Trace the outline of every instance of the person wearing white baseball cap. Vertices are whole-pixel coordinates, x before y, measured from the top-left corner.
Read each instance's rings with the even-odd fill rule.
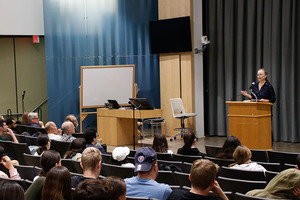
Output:
[[[156,199],[165,200],[168,198],[172,191],[169,185],[155,182],[158,174],[157,155],[153,149],[149,147],[145,147],[138,150],[135,155],[135,172],[137,172],[137,176],[125,179],[126,184],[127,188],[126,196],[133,197],[147,197],[151,199],[155,198]]]

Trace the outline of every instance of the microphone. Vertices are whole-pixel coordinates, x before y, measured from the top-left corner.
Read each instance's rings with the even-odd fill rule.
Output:
[[[23,91],[22,98],[24,101],[26,91]]]
[[[255,98],[257,103],[258,100],[257,97],[253,92],[252,89],[255,84],[255,82],[252,82],[252,83],[249,89],[250,89],[251,93],[251,95],[252,93]]]

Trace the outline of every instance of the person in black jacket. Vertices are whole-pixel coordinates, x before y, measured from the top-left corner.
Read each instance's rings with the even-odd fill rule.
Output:
[[[195,136],[195,134],[189,131],[183,135],[184,145],[183,147],[178,149],[177,154],[189,155],[196,156],[205,156],[205,154],[200,152],[195,146],[197,139]]]

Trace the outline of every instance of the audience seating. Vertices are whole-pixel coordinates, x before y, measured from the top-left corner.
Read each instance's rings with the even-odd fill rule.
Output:
[[[4,180],[6,181],[15,182],[19,184],[24,190],[25,191],[29,188],[32,183],[32,181],[21,179],[16,179],[4,178],[0,177],[0,181]]]
[[[192,163],[196,160],[204,158],[201,156],[193,156],[185,155],[177,154],[173,154],[173,158],[175,161],[179,161],[184,162]]]
[[[221,167],[222,166],[226,166],[227,168],[230,164],[234,163],[234,160],[232,159],[224,159],[209,157],[205,157],[205,159],[209,159],[211,161],[217,164]]]
[[[79,161],[74,161],[70,159],[61,159],[61,163],[63,167],[64,165],[70,172],[82,174],[83,172]]]
[[[296,166],[296,164],[292,164],[284,163],[283,166],[283,170],[291,168],[295,168]]]
[[[34,166],[34,170],[35,176],[38,176],[42,170],[40,167]]]
[[[35,166],[40,167],[40,157],[42,156],[35,156],[30,154],[24,153],[23,152],[23,156],[26,164],[30,166]]]
[[[33,180],[36,175],[35,171],[33,166],[19,165],[15,165],[14,167],[16,168],[19,174],[22,179],[27,179],[31,181],[33,181]]]
[[[265,172],[266,178],[266,182],[269,183],[270,181],[271,180],[278,174],[280,173],[278,172],[267,171]]]
[[[158,173],[158,177],[157,175],[156,181],[159,183],[164,183],[170,185],[178,185],[176,180],[175,179],[172,171],[165,171],[159,170]]]
[[[253,181],[237,179],[233,179],[219,176],[218,178],[218,182],[223,190],[224,191],[230,191],[234,194],[237,192],[244,193],[244,194],[251,190],[256,189],[261,189],[265,188],[266,184],[266,181]]]
[[[189,173],[175,172],[174,173],[173,171],[174,177],[178,185],[180,185],[181,189],[184,186],[191,187],[191,184],[189,178]]]
[[[16,161],[17,159],[21,165],[26,165],[25,158],[24,160],[23,153],[31,154],[30,153],[30,151],[26,143],[13,143],[13,142],[9,145],[12,147],[15,157]]]
[[[60,153],[61,157],[63,157],[65,153],[69,150],[70,142],[66,142],[62,141],[51,140],[51,148],[49,149],[55,150]]]
[[[15,134],[16,137],[19,143],[27,143],[27,139],[26,141],[25,135]]]
[[[6,141],[0,140],[0,146],[1,146],[3,147],[5,151],[4,153],[12,159],[17,159],[14,152],[11,144],[13,143],[10,141]]]
[[[130,149],[130,153],[129,153],[128,157],[134,157],[135,156],[136,150],[134,150]]]
[[[9,178],[10,174],[9,176],[9,170],[5,167],[4,166],[1,161],[0,166],[0,170],[4,172],[4,173],[8,175]]]
[[[84,138],[84,134],[82,133],[75,133],[71,136],[78,138]]]
[[[176,169],[180,169],[178,170],[182,171],[182,162],[178,161],[170,161],[162,160],[158,160],[158,164],[159,170],[168,170],[165,168],[169,168],[170,166],[170,170],[173,171],[179,171]]]
[[[209,145],[205,145],[205,148],[207,156],[211,157],[215,157],[220,151],[222,147],[221,146]]]
[[[273,171],[280,172],[282,168],[281,167],[280,163],[276,163],[260,162],[256,162],[261,165],[265,168],[265,169],[269,171]]]
[[[182,164],[182,172],[186,173],[190,173],[191,167],[192,167],[192,163],[184,162]]]
[[[127,157],[127,162],[134,164],[135,164],[135,158],[133,157]]]
[[[257,162],[268,162],[268,158],[266,150],[257,150],[251,149],[252,156],[251,160]]]
[[[160,160],[165,160],[172,161],[173,159],[173,154],[165,153],[157,153],[157,159]]]
[[[102,154],[102,163],[112,164],[112,155],[110,154]]]
[[[23,134],[21,133],[26,132],[26,127],[27,126],[23,125],[20,124],[16,126],[16,132],[19,134]]]
[[[246,170],[236,169],[228,167],[226,167],[222,166],[221,168],[222,170],[221,175],[224,177],[238,179],[248,180],[257,181],[264,181],[266,180],[265,175],[263,171],[256,171]]]
[[[284,163],[292,164],[296,164],[296,157],[300,154],[298,153],[283,152],[275,151],[270,151],[272,150],[268,151],[269,161],[269,162],[274,163],[280,163],[283,169]]]
[[[37,137],[27,136],[25,136],[26,142],[28,146],[33,145],[37,145]]]
[[[134,168],[129,168],[116,165],[106,164],[107,163],[102,163],[102,169],[104,176],[115,176],[123,178],[123,179],[133,177],[131,176],[136,176],[136,173],[134,172]]]
[[[234,200],[232,192],[228,191],[225,191],[224,193],[227,197],[229,200]],[[216,197],[220,197],[218,196],[214,193],[211,191],[209,191],[208,196]]]

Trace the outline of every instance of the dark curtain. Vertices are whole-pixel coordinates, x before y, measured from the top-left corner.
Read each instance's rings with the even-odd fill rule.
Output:
[[[300,58],[300,1],[296,0],[203,0],[204,35],[207,35],[211,43],[204,55],[205,99],[205,131],[207,136],[217,135],[222,136],[228,135],[228,129],[227,106],[224,101],[233,100],[244,100],[239,91],[248,89],[252,82],[257,81],[256,76],[257,70],[262,67],[268,70],[268,78],[275,90],[277,100],[273,106],[272,129],[273,137],[274,141],[300,142],[300,137],[298,133],[300,123],[299,112],[299,94],[300,82],[298,78],[300,74],[299,70]]]

